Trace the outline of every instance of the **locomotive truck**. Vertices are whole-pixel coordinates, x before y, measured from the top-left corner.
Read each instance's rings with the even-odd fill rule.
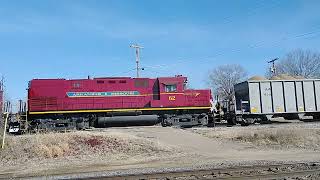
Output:
[[[207,89],[187,89],[187,77],[180,75],[173,77],[143,78],[119,77],[107,77],[80,79],[34,79],[29,82],[28,93],[28,109],[25,121],[27,125],[23,130],[40,130],[63,129],[85,129],[91,127],[104,127],[114,123],[125,125],[131,122],[151,122],[160,123],[164,126],[184,126],[207,125],[213,123],[212,102],[211,90]]]

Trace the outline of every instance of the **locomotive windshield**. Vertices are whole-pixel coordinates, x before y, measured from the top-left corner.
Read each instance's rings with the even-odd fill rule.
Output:
[[[173,85],[165,85],[165,91],[168,92],[176,92],[177,90],[176,84],[171,84]]]

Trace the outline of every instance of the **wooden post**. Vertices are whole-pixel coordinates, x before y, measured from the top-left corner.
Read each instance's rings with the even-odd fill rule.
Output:
[[[3,113],[6,114],[5,122],[4,127],[2,141],[1,149],[4,149],[5,140],[6,132],[7,123],[9,115],[9,113],[5,112],[7,113]]]

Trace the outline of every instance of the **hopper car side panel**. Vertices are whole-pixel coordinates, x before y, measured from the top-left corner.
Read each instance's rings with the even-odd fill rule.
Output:
[[[268,119],[277,116],[282,116],[286,118],[300,118],[304,115],[309,116],[309,115],[318,118],[320,113],[320,79],[306,79],[302,80],[298,80],[256,80],[248,81],[235,85],[236,113],[236,115],[253,119]]]

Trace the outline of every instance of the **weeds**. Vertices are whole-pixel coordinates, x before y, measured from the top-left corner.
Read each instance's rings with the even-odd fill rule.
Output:
[[[86,156],[88,157],[93,156],[98,157],[117,156],[117,154],[126,154],[127,156],[131,156],[144,154],[155,153],[162,151],[167,151],[166,149],[155,145],[153,142],[142,141],[141,139],[124,137],[117,135],[89,132],[71,132],[69,133],[55,133],[39,134],[16,136],[7,136],[5,149],[0,150],[0,164],[4,162],[38,160],[51,158],[78,157]]]
[[[320,130],[313,129],[309,129],[285,128],[279,129],[264,129],[248,131],[242,131],[236,134],[230,139],[237,141],[248,142],[252,143],[256,145],[274,145],[288,148],[293,147],[307,149],[320,149],[320,136],[319,134]]]
[[[269,128],[260,128],[249,127],[245,128],[234,128],[211,130],[206,130],[198,129],[192,130],[195,132],[207,137],[212,138],[234,141],[238,142],[249,143],[258,146],[263,146],[283,148],[297,148],[315,150],[320,150],[320,129],[312,128],[297,128],[293,127]]]

